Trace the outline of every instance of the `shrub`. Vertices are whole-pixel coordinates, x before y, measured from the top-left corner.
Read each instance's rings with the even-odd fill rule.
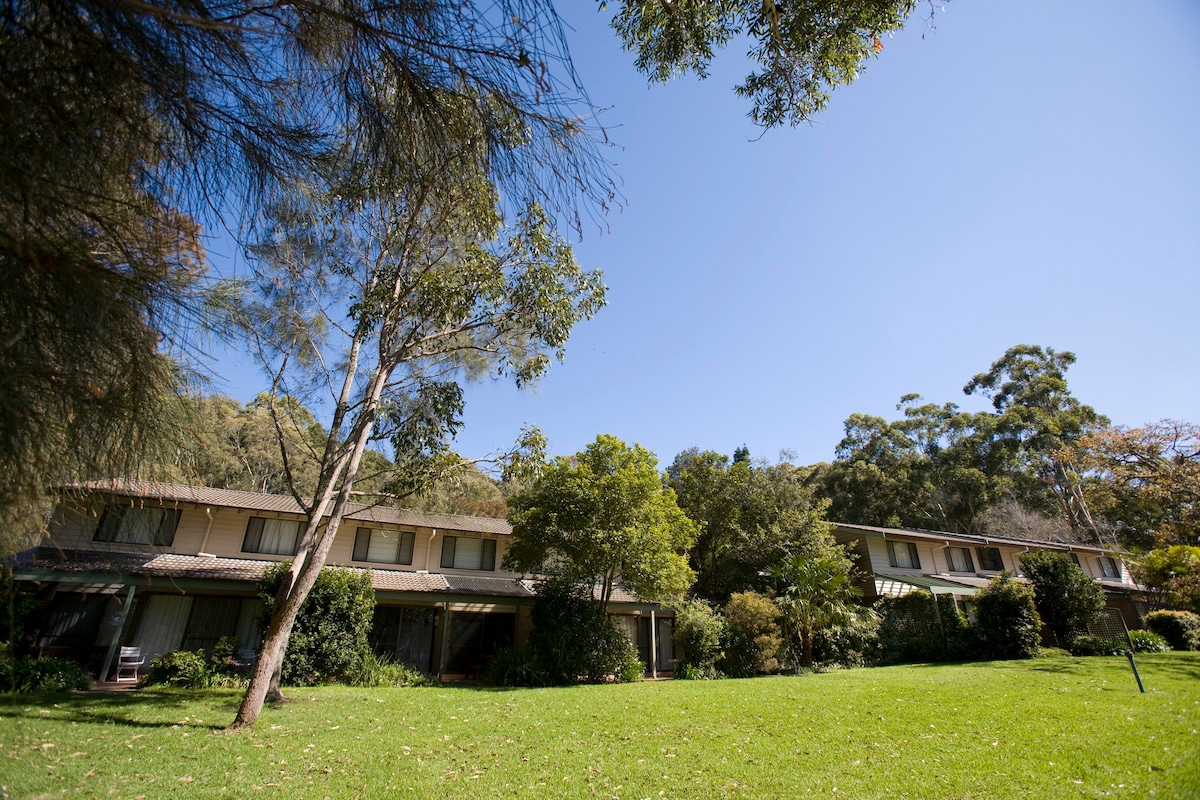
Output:
[[[1088,575],[1064,554],[1045,550],[1035,550],[1020,555],[1020,562],[1025,575],[1033,585],[1035,606],[1042,622],[1052,633],[1056,642],[1062,645],[1069,645],[1072,636],[1097,618],[1105,604],[1104,591],[1098,582]]]
[[[194,689],[208,688],[212,682],[212,672],[208,661],[203,650],[193,651],[178,650],[156,656],[151,661],[148,683]]]
[[[1123,655],[1127,649],[1127,643],[1119,639],[1104,639],[1085,634],[1076,636],[1073,640],[1070,650],[1073,655],[1081,657]]]
[[[1163,637],[1173,650],[1200,650],[1200,615],[1186,611],[1160,611],[1149,612],[1145,618],[1147,629]]]
[[[816,661],[826,666],[837,664],[848,667],[862,666],[866,663],[868,654],[874,652],[878,644],[880,621],[878,614],[868,608],[860,608],[844,623],[825,628],[817,632],[814,642],[814,657]]]
[[[20,693],[43,692],[51,692],[88,689],[91,684],[91,674],[84,668],[72,660],[56,657],[46,657],[35,659],[16,659],[11,656],[7,646],[0,646],[0,691],[10,691]]]
[[[1037,614],[1032,587],[1013,581],[1009,572],[1003,572],[977,595],[976,629],[981,653],[987,658],[1000,659],[1029,658],[1037,655],[1039,649],[1041,622]]]
[[[289,685],[310,685],[333,680],[341,680],[361,669],[363,660],[371,652],[368,639],[375,605],[371,574],[338,567],[326,567],[321,571],[296,620],[284,658],[282,673],[282,682]],[[284,561],[272,567],[260,581],[259,593],[266,607],[264,614],[269,618],[275,594],[289,567]]]
[[[349,685],[361,687],[398,687],[431,685],[433,681],[428,675],[397,662],[382,658],[373,653],[368,653],[342,677]]]
[[[542,686],[546,684],[546,679],[538,664],[535,654],[528,648],[517,648],[513,647],[499,650],[488,664],[487,671],[484,678],[486,683],[493,686],[524,687]]]
[[[878,662],[887,664],[958,660],[969,657],[974,644],[974,636],[951,595],[938,596],[936,608],[934,595],[925,590],[914,590],[903,596],[883,599],[877,607],[882,619],[878,631],[878,642],[875,658]]]
[[[691,600],[679,604],[675,609],[675,641],[682,656],[676,668],[676,677],[682,677],[681,672],[686,670],[707,677],[716,677],[715,663],[721,657],[721,646],[726,626],[724,619],[707,603],[701,600]]]
[[[625,682],[639,679],[645,671],[636,647],[601,610],[597,604],[576,594],[570,586],[558,581],[544,581],[539,586],[532,612],[533,630],[529,643],[538,669],[547,685],[567,685],[583,681],[597,683],[612,679]]]
[[[678,680],[716,680],[725,677],[714,667],[703,667],[695,666],[690,664],[682,663],[677,666],[673,677]]]
[[[1129,632],[1130,639],[1134,652],[1155,653],[1167,652],[1172,649],[1165,638],[1153,632],[1144,630],[1134,630]]]
[[[724,609],[726,627],[722,657],[717,665],[722,672],[733,677],[749,677],[759,674],[775,672],[780,667],[777,657],[782,644],[782,638],[778,621],[782,613],[773,600],[753,591],[733,594]]]

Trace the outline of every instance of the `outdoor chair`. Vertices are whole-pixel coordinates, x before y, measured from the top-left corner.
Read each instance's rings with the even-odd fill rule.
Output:
[[[137,682],[139,668],[146,662],[140,647],[131,646],[121,646],[116,671],[116,682]]]

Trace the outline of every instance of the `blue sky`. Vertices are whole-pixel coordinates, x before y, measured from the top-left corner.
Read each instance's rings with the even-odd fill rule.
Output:
[[[627,204],[607,217],[607,231],[586,227],[575,251],[584,267],[604,269],[610,305],[574,333],[565,359],[531,390],[484,382],[470,387],[459,451],[475,458],[510,444],[523,424],[540,425],[555,453],[573,453],[604,432],[654,449],[664,466],[690,445],[729,453],[744,442],[754,455],[774,459],[785,448],[799,464],[831,459],[846,417],[855,411],[893,417],[899,396],[914,391],[932,401],[984,407],[960,389],[1012,345],[1026,342],[1075,352],[1079,360],[1068,376],[1075,395],[1120,424],[1137,425],[1167,417],[1200,422],[1200,5],[1188,0],[1152,3],[955,0],[937,13],[935,31],[923,24],[924,7],[852,86],[841,88],[814,125],[760,132],[745,117],[748,106],[731,91],[747,70],[737,46],[720,56],[709,77],[648,86],[593,3],[560,3],[576,67],[616,147],[610,152]],[[226,360],[215,389],[248,401],[262,383],[248,363]]]

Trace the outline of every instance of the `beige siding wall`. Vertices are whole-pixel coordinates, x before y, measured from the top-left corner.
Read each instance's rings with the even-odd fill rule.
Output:
[[[248,521],[252,517],[298,519],[292,516],[220,507],[211,507],[211,527],[207,509],[203,506],[179,505],[181,514],[172,547],[164,547],[93,541],[103,504],[99,503],[90,506],[64,503],[55,512],[50,527],[52,541],[60,548],[107,550],[140,550],[195,554],[202,552],[221,557],[271,561],[284,560],[284,556],[241,552]],[[465,575],[516,576],[499,569],[508,547],[508,537],[407,526],[390,526],[373,523],[368,526],[414,531],[414,551],[411,565],[389,565],[353,561],[353,546],[359,522],[351,520],[343,523],[329,552],[328,563],[408,570],[425,570]],[[441,569],[440,564],[443,535],[452,535],[470,538],[491,538],[496,540],[496,571]]]
[[[916,575],[923,574],[950,573],[945,542],[931,540],[912,539],[908,540],[897,537],[886,540],[875,536],[863,537],[870,562],[871,569],[873,573],[909,574]],[[916,545],[921,565],[919,569],[908,569],[891,566],[887,548],[887,540],[899,542],[911,542]],[[1007,546],[997,543],[992,545],[1000,551],[1003,568],[1018,576],[1023,574],[1019,562],[1020,555],[1027,551],[1023,546]],[[1078,550],[1080,565],[1087,574],[1097,579],[1103,578],[1098,554]],[[957,543],[950,538],[951,545],[966,547],[970,550],[977,575],[987,576],[997,574],[993,571],[985,571],[981,567],[976,543]],[[1135,584],[1127,564],[1114,556],[1120,573],[1120,581],[1132,588]]]

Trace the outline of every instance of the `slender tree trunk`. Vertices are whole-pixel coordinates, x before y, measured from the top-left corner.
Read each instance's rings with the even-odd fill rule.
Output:
[[[269,694],[275,699],[282,699],[276,679],[297,616],[323,567],[350,499],[354,481],[377,417],[378,401],[386,381],[385,367],[381,364],[374,369],[371,384],[356,421],[355,432],[344,471],[334,468],[327,473],[320,501],[314,503],[302,543],[307,545],[293,562],[289,573],[278,593],[262,648],[248,687],[231,728],[238,729],[252,726],[256,721]],[[332,490],[341,471],[341,484],[331,508]],[[329,514],[323,531],[319,527],[327,509]]]

